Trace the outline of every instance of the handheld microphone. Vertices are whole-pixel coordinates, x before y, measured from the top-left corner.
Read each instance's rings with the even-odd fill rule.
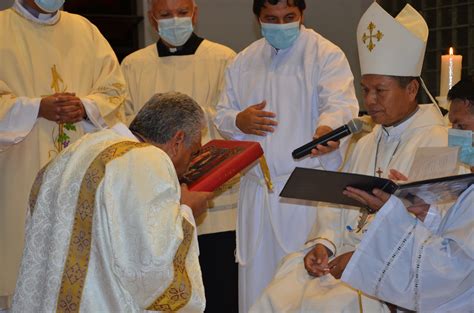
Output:
[[[355,118],[350,121],[346,124],[316,139],[296,149],[292,153],[293,159],[299,159],[311,153],[311,150],[316,148],[317,145],[322,145],[327,146],[328,141],[337,141],[351,134],[355,134],[361,132],[364,127],[364,123],[360,118]]]

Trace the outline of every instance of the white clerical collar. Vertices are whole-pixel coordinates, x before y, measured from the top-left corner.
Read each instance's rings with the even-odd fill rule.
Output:
[[[121,136],[126,137],[135,141],[140,141],[130,130],[125,124],[119,122],[112,127],[111,128],[114,132]]]
[[[419,105],[416,110],[403,120],[392,126],[390,126],[386,127],[382,125],[382,129],[384,134],[390,137],[393,136],[401,136],[401,135],[411,124],[411,122],[416,115],[421,111]]]
[[[54,13],[48,14],[41,13],[29,7],[22,2],[25,0],[16,0],[13,5],[13,9],[20,14],[20,15],[33,22],[45,25],[53,25],[57,23],[60,17],[60,10]]]

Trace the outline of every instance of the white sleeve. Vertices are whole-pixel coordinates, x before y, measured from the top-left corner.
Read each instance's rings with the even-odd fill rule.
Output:
[[[328,52],[326,48],[321,50],[321,57],[324,61],[317,68],[318,85],[317,86],[319,102],[319,119],[317,127],[325,125],[335,129],[347,123],[348,121],[357,116],[359,109],[358,101],[356,97],[353,82],[353,76],[348,62],[343,52],[337,48],[330,48]]]
[[[21,142],[31,131],[37,121],[41,98],[16,97],[12,99],[8,99],[4,96],[0,98],[0,151],[4,151],[10,146]]]
[[[378,298],[411,310],[430,312],[443,305],[467,293],[472,289],[474,278],[474,256],[473,247],[474,237],[473,226],[474,220],[470,208],[464,210],[454,207],[456,211],[446,223],[450,231],[438,233],[433,233],[415,218],[409,214],[401,201],[393,196],[376,215],[361,243],[352,257],[343,274],[342,280],[352,286]],[[473,194],[467,202],[472,201],[467,205],[472,207]]]
[[[88,118],[82,121],[84,130],[86,132],[92,132],[106,128],[107,128],[107,124],[102,117],[98,107],[96,103],[92,100],[87,98],[82,98],[80,99],[84,107]]]
[[[240,140],[244,139],[245,135],[236,125],[236,116],[242,109],[234,90],[235,86],[233,79],[235,68],[235,62],[226,69],[225,82],[225,86],[220,99],[216,107],[217,112],[214,121],[215,126],[224,137],[230,139]]]

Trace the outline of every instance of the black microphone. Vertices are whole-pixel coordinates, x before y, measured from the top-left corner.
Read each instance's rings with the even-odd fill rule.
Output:
[[[360,132],[364,127],[364,123],[361,119],[355,118],[350,121],[346,124],[306,144],[296,149],[292,153],[293,159],[299,159],[311,153],[311,150],[316,148],[317,145],[322,145],[327,146],[327,142],[332,141],[337,141],[351,134],[355,134]]]

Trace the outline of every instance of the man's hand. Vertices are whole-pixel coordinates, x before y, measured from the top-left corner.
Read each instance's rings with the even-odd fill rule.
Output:
[[[411,206],[407,208],[407,210],[415,215],[419,220],[423,222],[425,219],[429,210],[430,206],[429,204],[423,203],[419,203],[421,204],[416,204]]]
[[[394,169],[390,169],[390,172],[388,176],[389,179],[397,181],[408,181],[408,177],[403,174],[400,172]]]
[[[328,141],[327,146],[323,145],[317,145],[316,149],[311,150],[311,156],[316,157],[314,156],[319,156],[324,154],[329,153],[339,148],[340,142],[338,141]],[[315,139],[319,138],[332,131],[334,130],[332,128],[328,126],[322,125],[316,129],[315,133],[313,137]]]
[[[320,244],[316,244],[316,245],[304,258],[304,265],[309,275],[316,277],[320,277],[325,275],[329,273],[330,271],[328,263],[329,257],[329,251],[324,245]]]
[[[85,109],[80,99],[76,97],[74,93],[56,93],[53,95],[42,98],[38,115],[38,117],[42,117],[51,121],[59,123],[75,123],[83,120],[86,115]]]
[[[200,215],[205,212],[208,207],[207,201],[212,199],[214,195],[212,192],[199,192],[189,191],[189,190],[186,184],[181,184],[181,196],[180,203],[188,206],[192,209],[194,217],[198,217]]]
[[[247,134],[251,134],[261,136],[265,136],[267,132],[274,132],[274,127],[272,126],[277,126],[277,122],[272,118],[276,118],[276,114],[267,111],[263,111],[263,109],[266,105],[266,101],[261,102],[261,103],[250,106],[243,111],[237,114],[236,119],[236,126],[243,132]]]
[[[364,205],[369,207],[372,211],[377,211],[390,199],[390,194],[387,193],[379,189],[373,189],[372,194],[370,194],[362,190],[348,186],[343,192],[344,195],[357,201]]]
[[[329,265],[331,275],[335,277],[336,279],[340,279],[342,275],[342,274],[351,258],[354,252],[353,250],[352,252],[348,252],[344,254],[340,255],[330,262]]]

